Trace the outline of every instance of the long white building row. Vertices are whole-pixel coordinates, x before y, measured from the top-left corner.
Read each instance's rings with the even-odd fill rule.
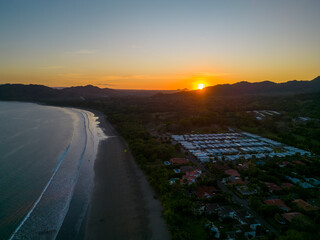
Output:
[[[289,156],[298,153],[302,155],[309,155],[311,153],[294,147],[286,146],[281,143],[253,134],[245,132],[239,133],[229,132],[231,133],[209,134],[200,134],[178,135],[172,135],[172,137],[175,141],[180,143],[183,147],[201,161],[204,162],[210,161],[210,159],[214,159],[237,160],[241,158],[249,159],[253,157],[259,158],[263,158],[267,156],[274,157],[274,156],[281,157]],[[276,147],[277,151],[274,150]]]

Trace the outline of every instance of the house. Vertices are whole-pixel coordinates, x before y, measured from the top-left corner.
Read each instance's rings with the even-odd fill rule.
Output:
[[[300,179],[288,176],[285,177],[291,181],[291,182],[295,184],[298,183],[300,184],[301,180]]]
[[[206,212],[210,214],[218,213],[219,209],[220,209],[220,205],[217,203],[208,203],[210,204],[206,204]]]
[[[270,193],[271,191],[271,193],[275,191],[280,191],[283,189],[281,187],[273,183],[265,182],[265,183],[269,190]]]
[[[280,215],[289,222],[290,222],[294,219],[293,218],[304,216],[302,213],[298,212],[291,212],[289,213],[285,213]]]
[[[218,212],[219,217],[224,218],[231,217],[229,218],[234,218],[235,216],[235,210],[230,206],[224,206],[220,207],[220,208]]]
[[[231,185],[240,184],[244,185],[248,184],[248,181],[244,181],[239,177],[229,176],[228,181],[228,185]]]
[[[186,172],[186,175],[191,175],[199,177],[202,173],[203,172],[199,169],[196,169]]]
[[[316,211],[320,209],[316,206],[314,206],[301,199],[297,199],[293,201],[295,203],[302,209],[306,211]]]
[[[225,173],[230,176],[236,177],[240,177],[240,174],[237,170],[233,169],[227,169],[226,171],[225,169]]]
[[[173,158],[169,160],[171,161],[170,162],[173,164],[178,165],[185,164],[189,163],[189,160],[185,158]]]
[[[284,183],[282,183],[281,187],[287,189],[289,189],[293,187],[294,185],[290,183],[286,182]]]
[[[215,191],[217,191],[217,189],[213,186],[199,186],[197,190],[196,189],[195,194],[199,197],[197,198],[203,199],[213,197],[215,195]]]
[[[202,171],[198,169],[197,169],[190,171],[186,172],[186,174],[182,176],[182,179],[180,181],[181,184],[185,183],[185,181],[189,184],[195,183],[197,178],[202,174]]]
[[[289,211],[291,210],[282,200],[278,199],[272,199],[268,200],[264,200],[264,203],[267,205],[275,205],[279,207],[281,209],[288,212]]]
[[[298,160],[297,159],[294,163],[298,164],[299,165],[304,165],[306,164]]]
[[[248,189],[250,188],[246,185],[240,185],[242,186],[238,186],[237,185],[236,190],[244,196],[246,196],[253,195],[257,193],[257,190],[255,189]]]
[[[198,177],[192,176],[184,175],[183,175],[181,180],[180,178],[180,183],[182,184],[186,183],[191,184],[196,182],[196,178]]]
[[[320,181],[318,179],[314,178],[305,178],[306,181],[315,186],[319,186],[320,185]]]
[[[302,188],[309,189],[310,188],[314,188],[314,186],[309,183],[305,182],[300,182],[299,184]]]

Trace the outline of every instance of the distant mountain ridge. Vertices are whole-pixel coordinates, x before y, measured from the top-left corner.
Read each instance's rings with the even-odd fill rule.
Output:
[[[97,87],[91,85],[66,88],[60,89],[52,88],[41,85],[37,85],[9,84],[0,85],[0,100],[9,100],[32,101],[59,100],[82,100],[98,98],[107,98],[116,94],[116,90],[108,89],[101,89]]]
[[[320,91],[320,75],[314,79],[310,81],[299,81],[295,80],[282,83],[275,83],[270,81],[256,82],[252,83],[246,82],[240,82],[233,84],[227,84],[211,86],[206,88],[205,89],[206,94],[218,95],[219,96],[238,95],[261,94],[293,94],[306,93],[311,92]]]
[[[137,96],[141,94],[141,96],[150,96],[157,93],[157,91],[145,91],[148,93],[144,93],[143,89],[139,94],[139,91],[121,90],[117,90],[106,88],[102,89],[98,87],[90,85],[64,88],[52,88],[42,85],[4,84],[0,86],[0,100],[34,101],[53,101],[76,100],[99,99],[105,99],[110,97],[127,96]],[[203,90],[205,94],[215,96],[227,96],[250,95],[254,94],[259,95],[286,94],[296,94],[314,92],[320,91],[320,75],[311,81],[299,81],[295,80],[282,83],[276,83],[269,81],[251,83],[247,82],[240,82],[233,84],[226,84],[207,87]],[[179,93],[169,92],[167,94],[191,94],[201,90],[196,90],[194,91],[183,91]],[[162,93],[162,96],[167,95]]]

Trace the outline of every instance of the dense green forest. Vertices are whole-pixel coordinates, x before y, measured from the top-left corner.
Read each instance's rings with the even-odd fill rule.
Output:
[[[155,136],[159,136],[168,134],[199,133],[203,132],[207,133],[228,131],[228,128],[231,128],[258,134],[280,142],[316,153],[320,154],[320,93],[306,94],[286,96],[261,96],[257,95],[236,97],[215,97],[199,92],[194,93],[166,94],[159,94],[153,97],[144,98],[134,97],[111,98],[107,100],[103,100],[76,102],[69,102],[68,104],[98,109],[110,116],[133,119],[145,127],[148,132]],[[260,111],[267,110],[276,111],[280,113],[258,120],[252,111]],[[299,118],[306,118],[309,120],[302,120]]]

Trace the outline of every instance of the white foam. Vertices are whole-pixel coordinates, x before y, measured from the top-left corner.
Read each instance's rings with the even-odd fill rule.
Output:
[[[60,229],[68,210],[79,175],[79,170],[84,159],[95,159],[98,149],[99,142],[107,137],[98,125],[97,117],[93,113],[84,110],[67,108],[62,108],[66,113],[70,114],[78,126],[79,129],[74,129],[75,140],[74,135],[71,142],[65,150],[59,157],[58,163],[54,170],[52,175],[45,187],[31,209],[27,214],[13,233],[9,239],[33,239],[40,232],[54,232],[51,237],[55,239]],[[64,195],[56,201],[52,201],[47,207],[47,201],[57,194],[60,196],[62,191],[63,195],[67,192],[66,196]],[[45,205],[48,209],[44,208],[39,205]],[[82,151],[78,147],[82,145]],[[45,204],[40,203],[45,200]],[[36,209],[40,207],[40,211]]]

